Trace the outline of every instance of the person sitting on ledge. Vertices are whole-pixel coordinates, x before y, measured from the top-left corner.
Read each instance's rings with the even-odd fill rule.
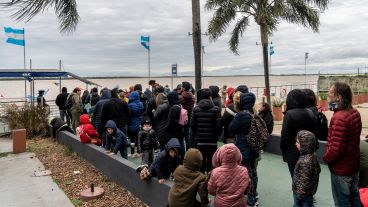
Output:
[[[96,131],[91,123],[90,118],[88,114],[84,114],[80,116],[80,125],[76,130],[77,135],[80,139],[81,142],[85,144],[88,143],[96,144],[96,145],[100,146],[102,145],[102,141],[99,136],[98,132]]]
[[[178,139],[176,138],[171,138],[167,144],[166,149],[159,153],[157,157],[150,167],[148,169],[148,165],[141,165],[137,167],[136,171],[140,173],[140,178],[143,180],[147,180],[151,178],[152,177],[157,177],[158,179],[159,184],[161,184],[165,182],[165,180],[169,179],[171,175],[179,165],[181,162],[181,158],[179,154],[178,153],[180,149],[181,151],[181,146]]]

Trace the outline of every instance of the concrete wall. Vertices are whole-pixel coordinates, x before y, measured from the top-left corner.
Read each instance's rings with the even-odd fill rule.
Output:
[[[78,154],[101,171],[108,177],[129,191],[144,202],[150,206],[157,207],[167,206],[167,197],[171,184],[173,183],[169,182],[160,185],[155,177],[149,181],[141,181],[139,175],[135,170],[137,165],[117,155],[109,156],[105,154],[105,150],[102,148],[92,144],[84,144],[80,142],[75,135],[68,132],[59,132],[57,140]]]

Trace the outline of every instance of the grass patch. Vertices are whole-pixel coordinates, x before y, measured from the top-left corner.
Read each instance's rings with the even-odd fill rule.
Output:
[[[71,201],[74,206],[80,206],[83,202],[81,200],[77,199],[72,199]]]

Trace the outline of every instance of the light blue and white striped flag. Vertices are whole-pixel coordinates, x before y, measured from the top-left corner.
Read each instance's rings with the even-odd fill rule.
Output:
[[[9,37],[8,38],[6,41],[8,43],[23,46],[25,46],[24,33],[24,29],[14,29],[10,27],[4,27],[5,34]]]
[[[147,49],[148,50],[150,50],[150,44],[149,46],[150,38],[149,36],[145,36],[141,35],[141,45]]]

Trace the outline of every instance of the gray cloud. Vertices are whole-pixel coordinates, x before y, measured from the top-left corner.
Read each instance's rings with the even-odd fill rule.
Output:
[[[27,23],[16,23],[9,18],[10,13],[3,10],[0,14],[0,26],[12,26],[18,28],[26,27],[27,59],[32,58],[34,68],[57,68],[59,59],[63,60],[63,64],[66,70],[71,71],[83,76],[124,75],[147,75],[147,52],[140,44],[140,34],[151,35],[151,69],[153,75],[169,75],[172,62],[178,64],[179,75],[194,75],[194,67],[192,37],[187,34],[192,29],[191,16],[191,2],[180,0],[143,0],[137,1],[131,0],[102,2],[97,0],[80,0],[77,5],[82,19],[75,33],[68,35],[61,35],[58,31],[57,20],[52,8]],[[328,72],[351,72],[368,65],[367,60],[368,53],[365,47],[368,41],[365,37],[368,27],[366,23],[368,19],[368,4],[363,0],[348,0],[344,1],[332,1],[328,10],[321,14],[321,25],[319,33],[314,33],[310,30],[297,25],[282,23],[270,39],[275,47],[275,53],[272,57],[271,72],[276,74],[295,73],[304,73],[304,52],[310,53],[307,63],[307,69],[309,73]],[[263,74],[262,49],[255,43],[260,41],[258,25],[252,23],[241,40],[239,47],[239,56],[232,54],[228,48],[228,43],[232,26],[228,27],[228,32],[215,42],[209,42],[206,36],[202,37],[205,48],[204,61],[205,75],[250,74]],[[22,47],[11,45],[5,43],[5,35],[0,35],[0,68],[23,68],[23,52]],[[202,10],[202,32],[206,31],[208,22],[213,14],[203,9],[205,1],[201,0]]]

